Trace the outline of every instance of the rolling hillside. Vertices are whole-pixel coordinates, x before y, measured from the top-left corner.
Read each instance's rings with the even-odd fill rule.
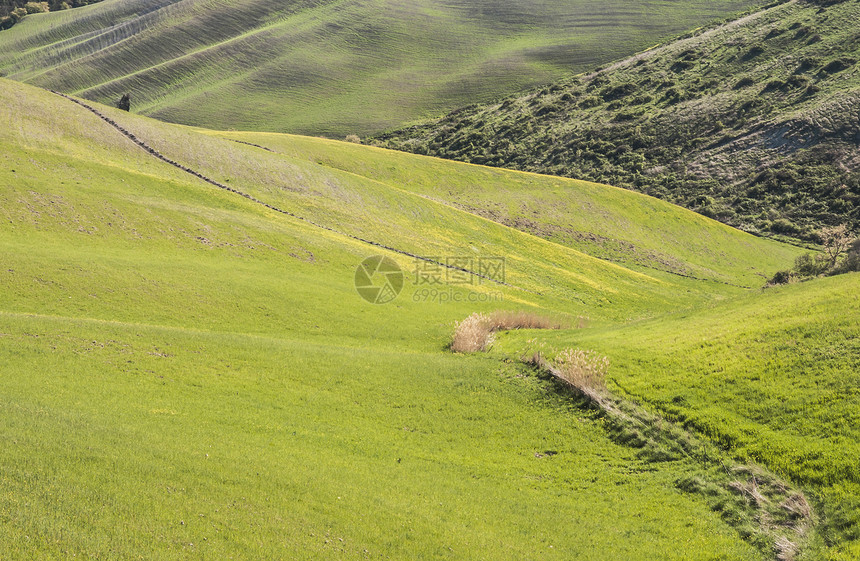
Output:
[[[799,250],[738,232],[678,208],[621,189],[461,164],[320,139],[204,131],[166,124],[94,104],[89,108],[30,86],[0,79],[0,118],[12,125],[0,129],[0,350],[0,555],[3,559],[128,558],[278,558],[301,552],[304,558],[473,558],[476,551],[492,559],[769,559],[771,553],[742,538],[701,496],[680,490],[675,482],[701,473],[695,461],[650,463],[608,434],[599,415],[576,406],[515,364],[488,356],[459,356],[446,350],[453,323],[476,310],[527,309],[573,320],[586,314],[597,330],[690,310],[752,294],[741,286],[790,264]],[[573,237],[550,242],[456,206],[456,190],[491,193],[514,209],[551,192],[589,206],[602,237],[620,242],[647,230],[634,222],[637,215],[659,212],[680,241],[663,245],[655,226],[630,266],[601,259],[609,250]],[[443,284],[434,297],[421,291],[414,256],[506,258],[505,283]],[[385,306],[366,303],[353,286],[356,268],[366,257],[383,253],[399,263],[406,275],[404,293]],[[658,249],[698,276],[642,265],[643,256]],[[710,253],[696,244],[710,238]]]
[[[855,22],[860,18],[858,1],[824,2],[794,0],[638,55],[600,70],[491,105],[469,107],[432,122],[380,136],[377,145],[465,161],[597,181],[644,192],[754,233],[815,241],[820,226],[846,223],[860,230],[860,133],[857,110],[860,88],[860,39]]]
[[[615,390],[702,434],[743,461],[764,465],[806,489],[818,518],[818,529],[803,559],[853,560],[860,556],[860,438],[857,421],[860,410],[860,353],[858,319],[860,315],[860,274],[856,273],[754,293],[713,307],[633,325],[577,332],[541,333],[540,340],[550,348],[581,347],[605,353],[613,363],[611,379]],[[511,332],[501,336],[495,352],[521,354],[529,336]],[[712,507],[719,512],[723,507],[715,501]]]
[[[127,92],[132,94],[133,111],[167,121],[224,129],[262,130],[336,136],[377,132],[474,102],[485,102],[629,55],[692,28],[760,4],[756,0],[636,1],[571,0],[567,2],[478,0],[470,1],[304,1],[285,4],[266,0],[110,0],[81,9],[31,16],[0,36],[0,73],[10,78],[112,104]]]

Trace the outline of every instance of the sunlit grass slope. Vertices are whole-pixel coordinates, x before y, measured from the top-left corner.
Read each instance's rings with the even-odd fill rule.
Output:
[[[643,402],[712,439],[740,459],[762,464],[806,488],[815,500],[821,526],[816,543],[806,559],[858,559],[860,549],[860,385],[860,275],[850,274],[753,293],[709,309],[618,328],[541,335],[541,339],[553,348],[573,347],[593,349],[610,356],[612,385],[623,393]],[[498,350],[515,351],[527,345],[521,335],[502,336]]]
[[[489,356],[457,356],[445,350],[453,322],[478,309],[525,308],[572,316],[588,314],[600,325],[650,317],[745,292],[733,286],[661,273],[652,277],[495,223],[389,183],[331,168],[302,155],[281,155],[188,129],[104,110],[164,154],[221,182],[326,225],[415,253],[507,257],[509,286],[446,287],[463,302],[415,302],[411,258],[388,252],[408,272],[405,292],[392,303],[374,306],[363,301],[352,286],[355,267],[380,249],[294,219],[212,186],[154,158],[84,108],[42,90],[0,79],[0,204],[0,559],[133,558],[299,558],[678,559],[757,559],[761,557],[701,501],[674,488],[691,467],[674,462],[656,468],[608,438],[598,417],[577,409],[542,383]],[[770,244],[749,241],[748,267],[787,265]],[[463,181],[481,181],[482,169],[454,166]],[[473,303],[468,295],[498,293],[502,301]],[[352,154],[353,147],[328,143],[324,150]]]
[[[578,196],[597,213],[595,228],[626,241],[640,238],[655,251],[664,235],[656,233],[657,223],[625,233],[637,205],[645,205],[644,218],[653,210],[677,236],[690,242],[673,242],[678,250],[668,255],[683,268],[696,266],[705,282],[662,271],[656,261],[653,269],[632,270],[588,255],[588,245],[568,247],[493,222],[440,200],[444,191],[430,182],[435,177],[466,192],[478,183],[481,190],[493,191],[498,183],[499,197],[528,196],[529,190],[552,189],[562,180],[487,169],[334,142],[273,135],[260,141],[273,140],[273,152],[109,109],[104,110],[160,152],[216,180],[323,225],[413,253],[441,258],[456,256],[490,257],[503,256],[507,261],[506,282],[522,290],[511,297],[597,318],[620,320],[647,316],[740,292],[738,285],[758,284],[796,256],[799,250],[735,231],[674,206],[611,187],[567,182],[566,187],[579,185],[595,197]],[[404,170],[386,178],[355,168],[359,173],[333,168],[325,160],[342,151],[344,162],[372,161],[390,154],[389,168]],[[420,190],[401,178],[410,176],[428,183]],[[565,204],[565,191],[549,204]],[[687,225],[687,229],[670,226],[675,221]],[[315,147],[316,153],[303,151],[308,144]],[[522,184],[521,177],[529,177],[533,183]],[[284,142],[288,145],[284,153],[279,153]],[[608,225],[621,223],[615,230]]]
[[[273,2],[269,0],[107,0],[95,6],[31,17],[0,35],[0,72],[7,76],[108,103],[131,91],[134,110],[165,120],[222,129],[233,128],[333,135],[376,132],[478,101],[488,101],[626,56],[717,18],[760,4],[756,0],[634,1],[523,1],[478,0],[447,2],[405,0]]]
[[[438,201],[588,254],[652,274],[656,271],[732,284],[757,287],[762,285],[775,263],[793,259],[798,250],[787,245],[760,239],[657,199],[594,183],[527,173],[519,173],[361,146],[307,137],[241,132],[217,132],[213,134],[266,146],[288,156],[312,160],[328,167],[346,171]]]

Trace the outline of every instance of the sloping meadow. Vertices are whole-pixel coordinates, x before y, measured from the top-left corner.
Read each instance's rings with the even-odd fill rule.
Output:
[[[95,106],[159,153],[222,184],[266,202],[270,207],[217,187],[157,158],[90,111],[54,94],[0,79],[0,118],[12,125],[0,129],[0,363],[0,442],[0,557],[7,559],[150,556],[156,558],[288,557],[298,551],[306,558],[471,558],[478,551],[490,558],[607,559],[761,559],[763,553],[742,540],[701,498],[679,491],[674,482],[691,475],[687,464],[649,465],[630,448],[611,441],[598,414],[584,410],[516,366],[485,355],[463,357],[446,350],[454,322],[476,311],[527,309],[572,318],[587,314],[604,327],[743,294],[742,288],[655,271],[652,276],[510,228],[375,178],[320,164],[316,159],[281,154]],[[367,243],[357,237],[428,257],[505,258],[505,282],[452,283],[437,267],[437,296],[422,298],[426,275],[411,256]],[[365,258],[382,253],[397,262],[404,274],[401,295],[387,304],[370,304],[355,290],[355,270]],[[781,269],[791,263],[792,250],[774,258],[773,245],[744,237],[751,269],[766,261]],[[351,147],[331,143],[324,150],[358,157]]]
[[[607,385],[614,391],[702,435],[740,461],[762,465],[802,487],[813,502],[818,526],[805,559],[855,559],[860,553],[860,504],[857,499],[860,489],[860,435],[857,430],[860,401],[860,351],[857,319],[860,315],[860,275],[849,274],[758,292],[703,310],[678,314],[629,326],[595,330],[541,333],[542,352],[569,347],[584,348],[605,354],[612,363]],[[499,334],[496,352],[519,354],[536,343],[520,333]]]

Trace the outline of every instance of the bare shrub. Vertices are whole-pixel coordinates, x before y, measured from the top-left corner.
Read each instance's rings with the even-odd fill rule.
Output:
[[[492,329],[490,327],[490,318],[484,314],[474,313],[462,321],[456,324],[452,342],[451,349],[456,352],[469,353],[483,351],[487,349],[491,345],[494,338]]]
[[[830,260],[830,268],[835,267],[840,256],[848,250],[854,238],[846,225],[844,224],[834,227],[825,227],[820,231],[819,236],[827,254]]]
[[[746,500],[758,507],[761,507],[769,501],[761,492],[755,477],[751,477],[748,481],[732,481],[728,486],[740,495]]]
[[[348,142],[360,144],[361,140],[359,136],[354,134],[350,134],[345,137],[345,141]]]
[[[605,392],[606,388],[605,381],[610,365],[609,358],[592,351],[586,351],[578,349],[567,349],[558,354],[555,360],[559,377],[578,389],[585,394],[591,396]]]
[[[820,254],[806,253],[797,257],[794,266],[791,270],[781,271],[768,281],[767,286],[771,286],[807,280],[824,275],[836,275],[851,272],[860,271],[860,238],[855,238],[845,224],[840,226],[823,228],[818,234],[819,238],[824,246],[825,252]]]
[[[836,272],[839,273],[856,272],[860,272],[860,237],[853,242],[839,268]]]

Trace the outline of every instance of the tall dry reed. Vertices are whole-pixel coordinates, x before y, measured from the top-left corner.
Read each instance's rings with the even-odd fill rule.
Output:
[[[455,326],[451,349],[457,352],[467,353],[485,351],[493,344],[495,332],[518,329],[559,329],[565,326],[557,320],[531,312],[521,311],[498,311],[488,314],[474,313]],[[577,320],[577,327],[583,326],[582,317]]]

